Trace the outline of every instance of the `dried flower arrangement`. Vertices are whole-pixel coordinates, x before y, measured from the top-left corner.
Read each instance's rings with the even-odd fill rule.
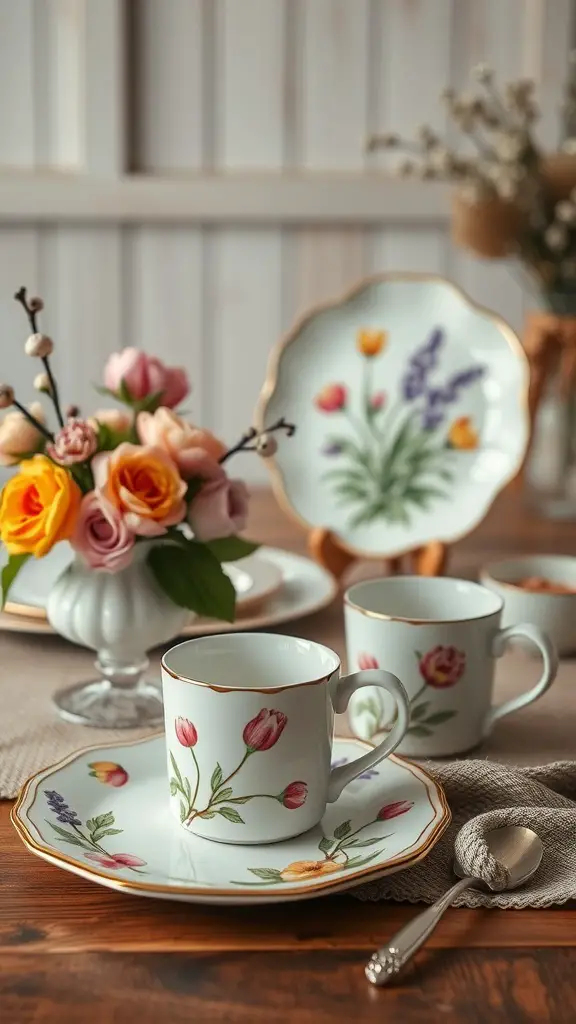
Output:
[[[186,422],[174,410],[190,391],[186,373],[132,347],[110,356],[104,371],[104,388],[97,389],[127,406],[129,410],[105,409],[84,420],[77,407],[69,407],[64,415],[50,360],[54,347],[53,340],[38,330],[38,316],[45,304],[22,288],[14,295],[25,311],[32,332],[25,343],[25,354],[41,360],[44,368],[34,379],[34,387],[50,399],[59,425],[55,433],[48,427],[41,403],[21,404],[10,385],[0,384],[0,409],[11,409],[0,424],[0,465],[20,467],[0,491],[0,538],[10,556],[1,577],[3,602],[22,565],[32,556],[43,558],[58,541],[67,540],[76,552],[94,571],[118,572],[130,566],[136,544],[152,540],[146,561],[158,584],[175,604],[203,615],[234,621],[236,590],[220,564],[245,557],[258,546],[236,535],[246,526],[249,493],[243,481],[229,478],[224,464],[238,452],[253,451],[266,458],[277,450],[276,432],[291,436],[296,428],[282,418],[261,433],[252,428],[230,449],[209,431]]]
[[[550,309],[558,313],[573,312],[576,299],[576,51],[571,54],[569,75],[561,105],[561,124],[558,153],[543,153],[533,131],[539,116],[533,80],[512,80],[499,89],[492,69],[485,64],[478,65],[472,73],[481,89],[476,93],[458,93],[448,87],[442,94],[450,119],[467,142],[467,153],[453,148],[427,125],[421,125],[413,142],[392,133],[371,137],[369,149],[390,148],[406,153],[397,170],[401,177],[451,181],[456,185],[452,221],[453,239],[479,256],[493,258],[517,256]]]

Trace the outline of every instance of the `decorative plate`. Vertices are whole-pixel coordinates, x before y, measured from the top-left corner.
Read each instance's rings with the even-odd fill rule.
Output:
[[[440,278],[416,275],[390,275],[363,283],[340,301],[315,310],[298,323],[272,355],[268,379],[258,405],[257,426],[283,415],[299,425],[293,443],[281,447],[270,464],[276,496],[305,526],[330,529],[348,550],[359,555],[395,556],[435,541],[451,543],[479,525],[498,492],[516,475],[522,463],[529,437],[527,361],[518,339],[503,320],[471,302],[457,287]]]
[[[77,752],[55,766],[43,770],[26,783],[12,811],[12,821],[28,849],[50,862],[102,885],[135,894],[214,904],[251,904],[301,899],[338,891],[413,864],[429,852],[451,818],[442,790],[421,767],[392,756],[347,787],[338,801],[329,806],[320,825],[301,836],[282,843],[244,846],[211,842],[184,831],[171,814],[168,804],[164,735],[143,740]],[[356,757],[369,746],[356,739],[335,739],[333,758],[339,762]]]
[[[197,618],[183,630],[183,635],[188,637],[233,631],[262,629],[303,618],[317,612],[332,603],[337,594],[337,584],[332,575],[308,558],[281,549],[262,547],[258,552],[262,560],[273,565],[281,574],[281,587],[277,592],[263,599],[262,605],[256,612],[253,608],[240,615],[234,623],[227,623],[212,619]],[[0,630],[33,634],[55,634],[54,630],[46,620],[40,607],[35,615],[0,613]]]

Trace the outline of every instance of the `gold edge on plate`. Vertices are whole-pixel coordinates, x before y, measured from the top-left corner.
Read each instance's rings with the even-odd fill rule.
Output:
[[[55,849],[37,842],[31,834],[27,824],[19,815],[33,784],[95,751],[136,745],[157,739],[164,733],[160,733],[130,741],[91,745],[73,753],[53,765],[43,769],[33,775],[24,783],[10,812],[10,819],[26,848],[34,853],[43,855],[48,861],[58,866],[63,863],[80,869],[82,873],[96,880],[111,882],[114,889],[178,895],[197,896],[234,897],[238,896],[265,897],[275,893],[284,896],[313,893],[337,888],[343,884],[371,875],[375,880],[402,866],[407,867],[422,859],[432,847],[450,822],[451,814],[443,789],[423,767],[415,764],[398,755],[389,755],[391,761],[400,763],[419,781],[423,783],[433,815],[432,820],[426,824],[414,842],[379,870],[377,866],[365,868],[339,878],[300,887],[259,889],[252,888],[216,889],[211,887],[171,886],[122,879],[97,870]],[[354,737],[336,736],[335,740],[355,743],[360,746],[373,749],[376,745]],[[37,795],[38,784],[31,802],[24,812],[29,824],[43,837],[29,815]],[[422,846],[412,851],[414,846],[432,825],[432,831]],[[433,801],[430,794],[431,789],[435,794],[439,807]]]
[[[524,368],[524,383],[520,395],[520,410],[527,437],[525,449],[492,497],[469,527],[460,533],[446,538],[434,537],[436,541],[452,545],[472,533],[485,518],[495,499],[521,472],[527,456],[530,435],[529,396],[529,366],[527,357],[519,338],[504,318],[471,298],[462,288],[443,276],[416,272],[389,272],[365,277],[338,297],[315,305],[305,312],[273,348],[269,357],[266,375],[255,409],[255,427],[260,431],[264,429],[267,410],[278,383],[281,363],[285,351],[315,317],[329,310],[345,306],[363,291],[376,284],[392,281],[401,282],[436,282],[448,287],[471,309],[493,322],[510,348]],[[282,509],[307,530],[325,527],[326,524],[311,523],[300,514],[289,498],[282,472],[274,456],[265,460],[271,479],[273,492]],[[342,539],[339,533],[335,530],[340,547],[353,556],[369,560],[383,558],[382,554],[355,547]],[[414,548],[403,548],[385,553],[385,558],[399,558],[410,554]]]

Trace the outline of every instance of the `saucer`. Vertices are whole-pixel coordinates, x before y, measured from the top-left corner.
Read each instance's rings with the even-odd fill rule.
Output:
[[[256,421],[261,428],[283,416],[299,425],[291,444],[280,446],[275,457],[267,460],[277,500],[307,528],[324,528],[336,535],[348,551],[360,556],[394,557],[436,541],[449,544],[469,533],[482,521],[499,491],[519,472],[529,437],[527,359],[517,338],[501,318],[478,306],[448,280],[424,275],[393,274],[364,282],[341,299],[317,309],[300,321],[272,354],[268,377],[260,398]]]
[[[245,846],[215,843],[184,831],[169,811],[164,735],[157,735],[140,741],[88,748],[33,776],[24,786],[11,813],[12,822],[29,850],[56,866],[107,887],[139,895],[201,903],[233,905],[291,901],[340,891],[409,866],[426,856],[451,820],[443,792],[423,768],[393,755],[350,784],[335,803],[329,805],[320,825],[299,837],[281,843]],[[354,739],[335,738],[332,761],[342,763],[370,749],[370,745]]]
[[[255,610],[250,608],[247,614],[240,614],[235,622],[228,623],[213,619],[197,618],[182,630],[182,635],[188,637],[242,630],[255,630],[267,628],[303,618],[317,612],[331,604],[338,592],[337,582],[331,574],[307,557],[277,548],[261,547],[257,553],[268,563],[272,563],[281,573],[282,587]],[[56,635],[44,616],[19,615],[0,612],[0,631],[42,635]]]

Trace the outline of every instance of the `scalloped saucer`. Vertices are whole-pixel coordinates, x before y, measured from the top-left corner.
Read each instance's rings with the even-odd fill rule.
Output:
[[[328,808],[320,825],[297,838],[277,844],[243,846],[214,843],[183,831],[170,813],[168,798],[163,734],[131,743],[121,743],[81,751],[32,777],[24,786],[10,816],[27,849],[55,865],[97,883],[132,894],[202,903],[235,905],[291,901],[336,892],[408,866],[425,857],[449,823],[450,815],[443,792],[423,768],[393,755],[346,788],[340,798]],[[370,745],[354,739],[335,738],[333,761],[353,759]]]

